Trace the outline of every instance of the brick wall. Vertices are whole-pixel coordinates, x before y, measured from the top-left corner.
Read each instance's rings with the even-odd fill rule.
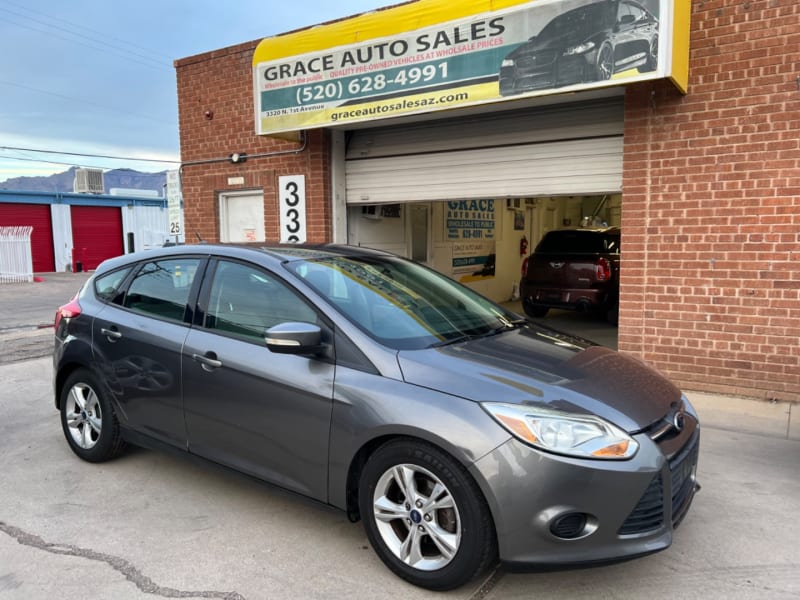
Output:
[[[251,42],[176,61],[182,167],[182,181],[185,210],[184,214],[186,239],[190,243],[200,238],[210,242],[219,240],[219,214],[218,200],[220,192],[247,190],[263,190],[266,236],[268,241],[277,241],[280,235],[278,217],[278,176],[304,174],[306,178],[307,233],[309,242],[329,241],[331,237],[330,190],[330,160],[327,133],[323,130],[310,130],[305,143],[255,135],[255,115],[252,78],[252,59],[257,42]],[[248,153],[247,162],[232,164],[227,158],[233,153]],[[243,178],[243,183],[232,183],[229,178]]]
[[[800,4],[795,0],[745,1],[709,0],[693,2],[689,95],[682,97],[669,83],[641,84],[626,90],[623,204],[623,261],[619,349],[642,356],[686,388],[794,401],[800,400],[800,68]]]

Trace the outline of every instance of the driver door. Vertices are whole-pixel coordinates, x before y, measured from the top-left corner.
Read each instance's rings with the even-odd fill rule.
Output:
[[[185,419],[190,452],[322,501],[327,499],[328,439],[330,426],[335,365],[330,359],[273,353],[267,349],[264,339],[265,330],[281,322],[309,322],[320,325],[327,331],[316,310],[275,274],[248,263],[217,259],[201,290],[202,324],[188,332],[182,357]]]

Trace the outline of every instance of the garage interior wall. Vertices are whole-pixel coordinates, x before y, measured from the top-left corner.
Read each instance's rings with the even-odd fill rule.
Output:
[[[511,299],[515,284],[519,283],[523,256],[520,251],[520,241],[524,236],[528,243],[528,253],[532,252],[536,244],[547,231],[563,227],[578,227],[586,217],[594,225],[619,226],[621,217],[621,195],[547,197],[518,199],[494,199],[495,240],[496,272],[490,277],[462,277],[453,272],[454,242],[447,239],[446,218],[448,207],[447,202],[393,204],[390,211],[383,211],[381,206],[351,206],[348,212],[348,243],[388,251],[411,259],[413,252],[413,233],[412,210],[416,207],[425,206],[429,207],[429,252],[426,263],[437,271],[463,281],[470,287],[500,303]]]

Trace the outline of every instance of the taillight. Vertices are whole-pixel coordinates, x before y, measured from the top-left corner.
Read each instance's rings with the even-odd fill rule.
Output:
[[[599,281],[607,281],[611,279],[612,273],[611,268],[611,264],[609,260],[605,258],[599,258],[596,264],[596,279]]]
[[[67,319],[76,317],[81,314],[81,307],[78,301],[78,294],[76,294],[70,302],[58,308],[55,315],[54,329],[58,330],[59,325],[63,319],[67,318]]]

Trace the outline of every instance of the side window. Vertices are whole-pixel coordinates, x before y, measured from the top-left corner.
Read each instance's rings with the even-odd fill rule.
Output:
[[[145,264],[136,275],[129,288],[124,301],[124,306],[136,311],[147,313],[158,317],[176,321],[183,321],[189,293],[201,259],[191,258],[185,259],[174,259],[150,262]]]
[[[96,296],[101,300],[105,302],[117,303],[121,303],[122,297],[119,289],[131,269],[130,267],[119,270],[100,276],[94,280],[94,288]]]
[[[205,326],[210,329],[234,334],[263,342],[264,332],[272,326],[285,322],[302,322],[317,323],[317,313],[303,301],[300,296],[278,278],[256,267],[234,262],[220,261],[215,272],[210,291]]]

